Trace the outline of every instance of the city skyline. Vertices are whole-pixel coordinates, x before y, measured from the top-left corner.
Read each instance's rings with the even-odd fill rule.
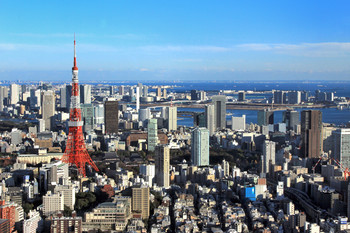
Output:
[[[1,3],[0,14],[0,77],[4,80],[69,80],[71,63],[69,59],[71,55],[73,35],[76,31],[78,45],[77,50],[82,81],[97,80],[162,80],[166,79],[181,80],[191,79],[196,80],[276,80],[281,79],[306,80],[347,80],[350,73],[347,62],[350,55],[349,31],[350,19],[346,12],[350,5],[347,1],[338,1],[336,5],[325,1],[316,1],[304,2],[298,1],[259,3],[252,4],[240,2],[223,1],[215,4],[209,1],[173,2],[162,3],[152,2],[138,2],[133,4],[118,2],[107,2],[101,5],[78,2],[71,3],[41,3],[39,7],[29,3]]]

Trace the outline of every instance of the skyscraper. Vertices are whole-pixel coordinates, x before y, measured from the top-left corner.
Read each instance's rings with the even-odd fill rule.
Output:
[[[10,104],[17,104],[19,101],[19,95],[20,97],[19,88],[20,86],[16,84],[11,84],[10,87]]]
[[[301,92],[299,91],[292,91],[288,93],[288,103],[291,104],[300,104],[301,102]]]
[[[141,95],[140,91],[140,87],[138,87],[140,86],[136,87],[136,112],[138,112],[140,108],[140,93]]]
[[[168,188],[170,185],[170,148],[164,145],[161,145],[156,147],[155,164],[156,178],[156,182],[159,187],[163,187]]]
[[[8,98],[8,88],[4,86],[0,86],[0,111],[3,111],[3,109],[5,105],[5,103]]]
[[[142,219],[148,219],[150,212],[150,207],[149,202],[150,204],[149,194],[150,192],[149,187],[143,186],[139,186],[137,187],[133,187],[132,190],[132,211],[141,214]]]
[[[91,102],[91,85],[80,85],[80,100],[81,104],[90,104]]]
[[[123,85],[121,85],[121,87],[120,85],[118,89],[119,95],[123,95],[121,96],[125,95],[125,89]]]
[[[270,172],[270,164],[275,164],[275,157],[276,143],[272,141],[265,140],[263,144],[263,153],[261,157],[261,173],[265,174]]]
[[[198,91],[196,90],[191,90],[191,100],[198,100]]]
[[[118,123],[119,125],[118,118],[118,101],[105,101],[104,107],[105,125],[105,130],[106,134],[114,134],[118,133]]]
[[[245,92],[243,91],[244,92],[239,92],[238,95],[238,101],[245,101],[246,96],[245,98]]]
[[[323,146],[322,123],[322,112],[318,110],[305,110],[301,112],[301,148],[300,152],[302,157],[315,158],[319,158],[323,150]]]
[[[216,129],[225,129],[226,127],[226,96],[222,95],[217,95],[212,97],[212,101],[214,105]]]
[[[349,168],[350,166],[350,129],[346,129],[342,128],[343,129],[338,129],[334,131],[333,132],[334,143],[333,146],[333,152],[334,158],[341,162],[344,166],[345,167]]]
[[[143,86],[142,92],[143,94],[142,95],[143,97],[147,97],[148,95],[148,86]]]
[[[37,107],[40,107],[41,103],[41,91],[38,89],[31,89],[30,92],[30,108],[33,109]]]
[[[70,102],[72,91],[72,85],[66,85],[60,89],[60,102],[61,108],[66,109],[64,110],[69,111],[70,107],[71,100]]]
[[[196,127],[192,132],[191,139],[191,156],[192,164],[195,166],[205,166],[209,165],[209,130],[205,128],[200,128]]]
[[[161,98],[162,96],[162,91],[161,87],[157,87],[156,91],[157,89],[157,97]]]
[[[236,130],[237,131],[242,130],[244,131],[246,127],[246,115],[242,115],[241,117],[233,117],[232,115],[232,130]]]
[[[143,84],[142,83],[138,83],[136,88],[139,88],[139,97],[143,97]]]
[[[84,123],[83,128],[84,132],[87,132],[93,129],[94,123],[94,108],[93,104],[81,104],[82,119]]]
[[[216,130],[215,112],[215,108],[213,104],[210,104],[205,106],[205,111],[204,115],[206,127],[209,131],[209,134],[212,135],[213,135]]]
[[[258,113],[258,117],[257,121],[258,125],[263,126],[261,125],[265,125],[274,124],[274,112],[266,109],[262,110],[259,110]]]
[[[148,151],[154,151],[158,141],[157,130],[157,119],[149,119],[148,122],[147,131],[148,129],[148,136],[147,140],[148,146]]]
[[[285,91],[274,91],[273,94],[274,103],[279,104],[286,104],[287,102],[286,103],[287,97],[287,95]]]
[[[42,93],[42,119],[45,120],[45,126],[46,130],[51,130],[52,122],[52,117],[54,116],[55,112],[55,96],[53,91],[49,90]]]
[[[166,108],[168,120],[167,118],[167,124],[168,128],[167,126],[168,131],[177,130],[177,107],[173,106],[171,106]]]
[[[282,118],[283,123],[286,123],[287,130],[295,130],[295,127],[300,124],[299,116],[299,112],[292,110],[287,110],[283,112],[283,120]]]

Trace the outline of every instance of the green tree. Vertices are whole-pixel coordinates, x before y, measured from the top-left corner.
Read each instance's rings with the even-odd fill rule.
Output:
[[[33,204],[29,203],[24,203],[23,206],[22,206],[25,213],[28,214],[30,210],[33,210],[34,206]]]
[[[96,201],[96,197],[92,192],[88,192],[86,195],[87,200],[88,198],[89,203],[94,203]]]
[[[65,205],[64,204],[64,208],[63,215],[66,217],[71,217],[72,213],[72,210],[69,206]]]

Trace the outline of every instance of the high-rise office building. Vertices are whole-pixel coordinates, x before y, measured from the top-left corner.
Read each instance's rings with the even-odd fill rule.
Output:
[[[341,162],[342,163],[344,167],[350,167],[350,129],[348,128],[341,128],[343,129],[338,129],[334,131],[332,133],[334,141],[333,148],[333,152],[334,158]]]
[[[217,128],[216,126],[215,115],[215,109],[214,104],[210,104],[205,106],[204,118],[205,120],[205,127],[209,130],[209,134],[212,135],[214,134]]]
[[[155,154],[155,164],[156,178],[156,182],[159,187],[163,187],[166,188],[170,187],[170,150],[169,146],[161,145],[156,147]]]
[[[333,102],[334,100],[334,92],[328,92],[326,93],[327,97],[327,101],[329,101]]]
[[[173,106],[171,106],[166,108],[167,116],[167,127],[168,131],[178,130],[177,129],[177,107]]]
[[[84,123],[83,128],[84,132],[87,132],[92,130],[94,125],[94,108],[93,104],[81,104],[82,119]]]
[[[136,87],[136,112],[138,112],[140,108],[140,93],[141,95],[140,91],[140,87],[138,87],[140,86]]]
[[[0,86],[0,111],[3,111],[4,106],[8,104],[6,103],[8,99],[8,88],[4,86]]]
[[[200,112],[202,113],[194,113],[193,119],[194,121],[193,120],[194,124],[194,127],[206,127],[206,125],[205,112]]]
[[[42,119],[45,120],[45,126],[46,130],[51,130],[52,122],[52,117],[54,116],[55,112],[55,95],[53,91],[49,90],[42,93]]]
[[[258,117],[257,121],[259,126],[265,125],[274,124],[274,112],[266,109],[262,110],[259,110],[258,113]]]
[[[158,141],[157,128],[157,119],[149,119],[148,122],[147,131],[148,129],[147,145],[148,143],[148,151],[154,151]]]
[[[118,91],[119,95],[123,96],[124,94],[125,96],[125,88],[122,84],[120,87],[119,85]]]
[[[149,96],[148,95],[148,86],[143,86],[142,92],[142,96],[145,97]]]
[[[274,91],[273,93],[273,97],[274,103],[279,104],[286,104],[287,102],[287,93],[284,91]]]
[[[162,96],[162,91],[161,87],[157,87],[156,91],[157,89],[157,97],[161,98]]]
[[[149,195],[150,191],[149,187],[145,186],[139,186],[137,187],[133,187],[132,190],[132,211],[141,214],[142,219],[148,219],[150,212],[150,207],[149,203],[150,203]]]
[[[64,96],[66,97],[60,100],[62,100],[61,104],[61,108],[65,108],[67,112],[68,111],[70,110],[71,99],[72,91],[72,85],[70,84],[62,88],[64,88],[61,93],[61,99],[62,97],[62,95],[66,95]]]
[[[192,132],[191,139],[191,154],[192,164],[195,166],[205,166],[209,165],[209,130],[205,128],[200,128],[196,127]]]
[[[288,93],[288,103],[291,104],[300,104],[301,102],[301,91],[292,91]]]
[[[19,89],[20,86],[16,84],[11,84],[10,87],[10,104],[17,104],[19,101],[20,94]]]
[[[191,90],[191,100],[198,100],[198,91],[196,90]]]
[[[200,101],[206,100],[207,96],[206,97],[206,92],[204,91],[199,91],[198,94],[198,100],[202,100]]]
[[[163,98],[166,99],[167,97],[167,89],[165,87],[163,90]]]
[[[241,117],[236,117],[232,116],[232,130],[239,131],[244,131],[246,128],[246,115],[242,115]]]
[[[139,112],[139,121],[143,122],[149,119],[150,117],[150,109],[148,108],[143,108],[145,109],[140,109]]]
[[[90,104],[91,102],[91,85],[80,85],[80,103],[83,104]]]
[[[118,118],[118,101],[105,101],[104,108],[104,114],[105,126],[105,130],[106,134],[114,134],[118,133],[118,123],[119,125]]]
[[[296,128],[296,126],[300,124],[299,116],[299,112],[292,110],[287,110],[283,112],[283,115],[282,122],[286,124],[287,130],[295,130]]]
[[[275,164],[275,157],[276,143],[272,141],[265,140],[263,144],[263,152],[261,158],[261,173],[265,174],[270,172],[270,164]]]
[[[226,96],[222,95],[217,95],[212,97],[212,101],[214,105],[216,129],[225,129],[226,127]]]
[[[246,92],[239,92],[238,95],[238,101],[245,101],[246,100],[245,93]]]
[[[31,89],[30,92],[30,108],[33,109],[41,106],[41,90],[37,89]]]
[[[143,84],[142,83],[138,83],[136,88],[139,88],[139,97],[143,97]]]
[[[300,152],[302,157],[315,158],[319,158],[323,150],[323,145],[322,122],[322,112],[318,110],[305,110],[301,112],[301,148]]]

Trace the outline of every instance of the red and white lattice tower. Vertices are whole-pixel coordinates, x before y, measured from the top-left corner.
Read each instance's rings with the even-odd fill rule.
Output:
[[[92,160],[86,149],[83,132],[83,122],[81,118],[80,100],[78,78],[78,69],[76,61],[76,42],[74,37],[74,65],[72,69],[72,90],[70,112],[70,116],[68,124],[69,130],[68,138],[65,152],[62,158],[62,161],[71,165],[75,164],[78,170],[81,175],[86,176],[85,166],[88,164],[92,166],[97,172],[98,170],[95,164]]]

